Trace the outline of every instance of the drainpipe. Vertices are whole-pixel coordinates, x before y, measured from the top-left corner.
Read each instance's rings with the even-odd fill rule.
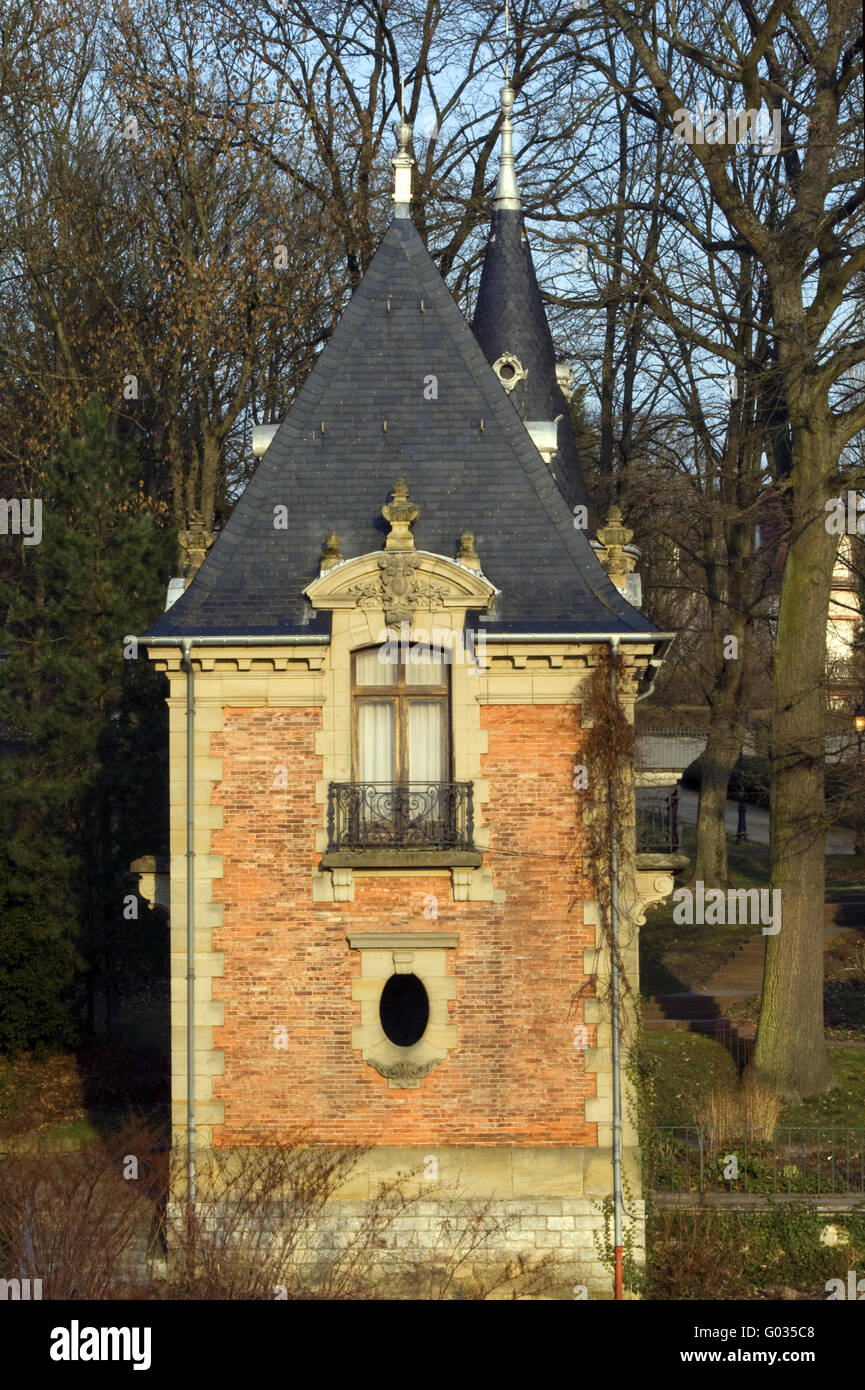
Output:
[[[195,821],[194,712],[194,670],[190,655],[191,641],[185,638],[181,643],[182,658],[181,664],[187,675],[186,696],[186,812],[187,932],[187,1216],[188,1259],[190,1266],[194,1264],[194,1214],[196,1190],[195,1117],[195,1036],[194,1032],[195,1014],[194,988],[195,984],[194,952],[195,942],[195,889],[194,866]]]
[[[618,954],[619,932],[619,835],[616,803],[613,797],[611,848],[611,897],[610,901],[611,933],[611,1013],[612,1035],[611,1043],[613,1115],[612,1121],[614,1228],[614,1254],[615,1258],[614,1297],[619,1302],[623,1297],[623,1245],[622,1222],[623,1201],[622,1184],[622,1111],[620,1065],[620,988]],[[619,638],[614,636],[610,638],[611,664],[610,690],[613,703],[617,704],[616,662],[618,654]]]
[[[635,704],[648,698],[654,691],[655,686],[664,658],[653,658],[648,665],[655,668],[648,687],[642,694],[635,697]]]

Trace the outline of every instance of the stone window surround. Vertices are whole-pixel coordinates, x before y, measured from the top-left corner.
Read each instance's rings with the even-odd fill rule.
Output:
[[[332,631],[323,673],[322,729],[316,736],[316,750],[323,758],[322,777],[316,783],[316,799],[321,808],[321,827],[316,833],[316,849],[323,855],[328,847],[327,804],[330,783],[352,781],[351,736],[351,656],[361,648],[380,645],[382,632],[388,630],[384,608],[355,597],[359,587],[376,581],[382,552],[372,552],[329,568],[306,591],[314,608],[332,612]],[[480,726],[479,675],[467,659],[458,659],[449,666],[453,780],[473,783],[474,845],[481,856],[489,847],[489,831],[483,824],[482,807],[489,799],[488,783],[481,777],[481,755],[487,751],[487,736]],[[490,582],[465,565],[430,552],[418,551],[417,579],[441,593],[447,591],[439,606],[415,610],[409,632],[440,633],[442,643],[460,651],[467,612],[486,608],[496,592]],[[394,852],[391,864],[383,864],[379,852],[370,855],[369,865],[322,867],[313,873],[312,896],[316,902],[353,902],[356,874],[410,874],[435,872],[435,863],[423,867],[410,862],[410,857]],[[491,870],[466,864],[464,853],[450,867],[453,896],[455,901],[495,901]]]
[[[457,1043],[457,1028],[448,1020],[448,1000],[456,998],[456,977],[447,973],[447,951],[459,947],[459,934],[451,932],[351,932],[347,938],[350,949],[361,953],[361,976],[352,981],[352,999],[360,1004],[361,1022],[352,1028],[352,1047],[361,1052],[363,1060],[388,1080],[390,1089],[417,1089],[425,1076],[444,1060]],[[429,1000],[429,1019],[423,1036],[410,1047],[401,1047],[388,1040],[381,1023],[379,1009],[382,991],[390,977],[402,973],[413,973],[423,983]]]

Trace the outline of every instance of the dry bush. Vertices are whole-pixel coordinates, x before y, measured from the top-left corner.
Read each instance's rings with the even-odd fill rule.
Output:
[[[336,1248],[319,1260],[309,1258],[314,1238],[326,1222],[326,1207],[350,1177],[363,1151],[359,1149],[324,1150],[307,1148],[297,1139],[268,1148],[249,1148],[212,1155],[206,1173],[201,1175],[194,1211],[178,1201],[167,1233],[168,1243],[182,1257],[175,1260],[169,1296],[202,1299],[274,1299],[280,1289],[288,1299],[319,1297],[336,1299],[366,1296],[366,1279],[371,1252],[381,1242],[382,1231],[404,1208],[397,1189],[384,1189],[342,1249]],[[183,1159],[178,1155],[175,1190],[179,1190],[183,1175]]]
[[[456,1185],[426,1184],[418,1190],[417,1176],[407,1173],[380,1185],[370,1199],[345,1206],[336,1195],[351,1176],[364,1150],[324,1150],[307,1147],[298,1139],[266,1149],[247,1148],[213,1158],[193,1213],[176,1203],[167,1240],[180,1253],[166,1286],[156,1296],[205,1300],[346,1300],[409,1299],[426,1300],[536,1297],[554,1284],[555,1259],[505,1258],[500,1251],[503,1238],[518,1222],[518,1215],[497,1216],[492,1203],[466,1201]],[[436,1214],[435,1240],[422,1241],[419,1218],[428,1217],[434,1200]]]
[[[429,1300],[539,1297],[562,1279],[554,1256],[506,1256],[501,1252],[506,1235],[519,1224],[519,1213],[498,1215],[491,1202],[466,1200],[457,1184],[419,1183],[419,1175],[406,1173],[380,1185],[368,1200],[347,1202],[336,1196],[351,1178],[363,1149],[324,1150],[305,1145],[299,1137],[267,1149],[251,1147],[208,1156],[200,1165],[198,1197],[192,1212],[176,1194],[182,1193],[183,1155],[176,1155],[173,1182],[169,1183],[169,1156],[145,1127],[133,1124],[110,1139],[70,1152],[6,1152],[0,1171],[0,1276],[41,1279],[44,1299],[276,1300]],[[137,1178],[125,1177],[131,1156],[137,1160]],[[169,1253],[155,1272],[153,1256]]]
[[[0,1171],[0,1258],[4,1277],[42,1279],[42,1299],[104,1299],[124,1296],[131,1275],[130,1256],[137,1245],[146,1251],[154,1243],[154,1212],[164,1196],[167,1165],[151,1130],[135,1123],[108,1139],[71,1152],[13,1151],[4,1154]],[[123,1175],[134,1171],[130,1158],[137,1161],[137,1177]]]
[[[741,1079],[716,1075],[712,1088],[696,1107],[696,1123],[718,1134],[720,1144],[732,1137],[743,1137],[753,1141],[770,1142],[784,1102],[778,1090],[757,1080],[752,1071],[747,1071]]]
[[[649,1245],[651,1296],[653,1300],[678,1301],[697,1299],[725,1300],[741,1297],[741,1254],[726,1225],[720,1222],[713,1211],[681,1211],[661,1209],[655,1212]]]

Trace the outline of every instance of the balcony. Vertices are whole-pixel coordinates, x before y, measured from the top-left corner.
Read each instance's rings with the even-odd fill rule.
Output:
[[[362,783],[330,783],[328,795],[328,846],[321,862],[324,868],[402,865],[408,867],[436,866],[479,867],[483,855],[473,845],[474,825],[471,782]]]
[[[678,799],[677,786],[657,788],[637,788],[635,794],[636,830],[636,851],[638,855],[677,855],[679,848],[678,823]]]

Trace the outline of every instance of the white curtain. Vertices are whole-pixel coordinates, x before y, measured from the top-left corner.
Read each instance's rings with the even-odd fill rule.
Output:
[[[441,701],[424,701],[414,700],[409,703],[409,780],[414,781],[424,781],[437,782],[446,780],[444,760],[445,749],[444,726],[445,704]]]
[[[429,654],[423,650],[423,644],[416,644],[409,649],[408,660],[405,670],[406,685],[442,685],[446,683],[446,666],[443,660],[432,660]]]
[[[397,665],[395,661],[388,660],[382,661],[379,656],[387,649],[383,646],[360,651],[356,654],[355,663],[356,684],[363,685],[385,686],[395,684],[397,677]]]
[[[395,781],[395,706],[389,701],[366,701],[359,702],[358,715],[358,781],[386,783]]]

